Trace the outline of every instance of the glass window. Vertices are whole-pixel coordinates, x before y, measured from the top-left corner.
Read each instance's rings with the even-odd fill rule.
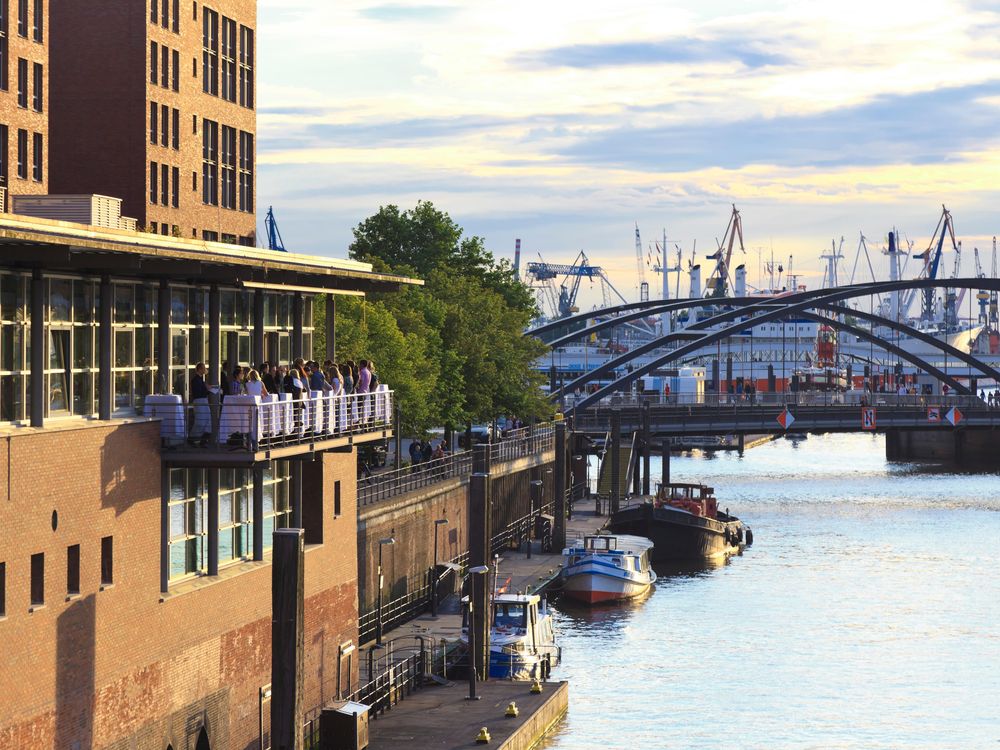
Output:
[[[78,326],[73,329],[74,358],[73,365],[74,369],[89,369],[94,366],[93,357],[93,345],[92,345],[94,329],[90,326]]]
[[[72,305],[73,295],[72,284],[71,280],[51,279],[49,288],[50,292],[49,298],[50,318],[53,322],[70,322],[72,318]]]
[[[92,321],[93,311],[93,293],[94,287],[91,282],[83,281],[75,281],[73,285],[73,309],[74,321],[77,323],[88,323]]]
[[[70,360],[70,330],[49,330],[49,369],[51,373],[48,380],[49,406],[49,413],[54,414],[70,412],[70,383],[71,379]]]
[[[87,416],[94,413],[92,391],[93,374],[88,373],[78,373],[73,376],[73,398],[74,404],[73,413],[82,416]]]
[[[186,290],[182,289],[171,289],[171,323],[175,324],[184,325],[188,324],[188,294]]]
[[[115,284],[115,289],[114,312],[114,319],[116,323],[134,323],[134,287],[130,285]]]
[[[119,330],[114,333],[115,343],[115,368],[129,368],[133,367],[132,347],[134,334],[132,330]]]

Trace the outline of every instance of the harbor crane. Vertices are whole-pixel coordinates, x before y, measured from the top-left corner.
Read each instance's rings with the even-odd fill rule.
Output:
[[[268,249],[283,252],[287,252],[284,246],[283,242],[272,207],[269,206],[265,219],[265,229],[268,240]]]
[[[736,239],[738,238],[741,251],[745,254],[743,239],[742,224],[740,214],[735,205],[733,205],[729,222],[722,243],[718,244],[717,252],[707,257],[711,260],[716,260],[716,264],[706,284],[706,297],[715,298],[722,298],[727,296],[731,285],[730,270],[731,259]]]
[[[645,268],[640,231],[636,221],[635,228],[635,245],[637,264],[637,276],[639,283],[639,293],[641,302],[645,302],[649,300],[649,285],[645,277]]]
[[[618,301],[625,303],[625,299],[611,283],[602,267],[591,264],[584,251],[580,251],[572,265],[546,263],[539,253],[539,262],[531,262],[526,265],[525,275],[529,283],[548,304],[548,314],[553,319],[563,318],[578,312],[577,297],[582,279],[587,278],[592,282],[597,281],[601,284],[603,307],[611,306]],[[557,285],[559,277],[563,278]]]
[[[936,279],[940,265],[945,238],[950,237],[953,250],[960,255],[960,249],[954,233],[952,216],[945,206],[942,206],[942,213],[930,242],[926,250],[911,257],[917,260],[923,260],[924,266],[917,278],[922,279]],[[922,294],[921,320],[932,323],[934,316],[934,288],[927,288]],[[901,313],[905,319],[917,291],[913,289],[907,296],[902,306]]]

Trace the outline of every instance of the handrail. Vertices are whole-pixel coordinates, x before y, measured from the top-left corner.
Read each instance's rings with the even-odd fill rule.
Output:
[[[872,405],[907,406],[919,407],[932,406],[971,408],[984,408],[988,405],[979,396],[952,394],[910,394],[902,395],[887,392],[854,390],[841,391],[756,392],[752,394],[734,393],[671,394],[667,395],[657,393],[616,395],[602,401],[600,406],[592,406],[578,413],[585,414],[596,409],[623,408],[641,406],[646,403],[661,410],[676,407],[716,407],[725,406],[741,408],[757,406],[825,406],[832,407]]]

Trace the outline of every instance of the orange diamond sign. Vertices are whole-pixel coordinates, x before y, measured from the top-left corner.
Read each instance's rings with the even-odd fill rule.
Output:
[[[791,412],[790,412],[787,407],[778,415],[777,419],[778,423],[786,430],[794,423],[795,419]]]
[[[964,417],[963,413],[957,408],[953,407],[946,413],[945,418],[952,426],[956,426]]]

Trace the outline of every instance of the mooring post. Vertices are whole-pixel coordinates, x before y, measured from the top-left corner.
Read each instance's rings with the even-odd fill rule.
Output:
[[[469,565],[470,569],[482,566],[488,566],[490,562],[490,520],[491,516],[490,499],[490,478],[488,473],[478,472],[471,475],[469,489]],[[471,575],[469,596],[473,606],[473,616],[470,625],[475,631],[475,647],[471,663],[480,679],[485,680],[488,676],[489,632],[489,576],[479,575]]]
[[[741,457],[744,455],[745,447],[745,433],[738,433],[738,453]]]
[[[561,551],[565,547],[566,539],[566,524],[567,488],[566,478],[567,470],[567,427],[565,421],[558,421],[555,425],[554,495],[554,512],[553,549]]]
[[[614,514],[620,509],[620,484],[621,468],[620,464],[621,426],[621,410],[616,408],[611,411],[611,484],[609,513]]]
[[[275,530],[273,537],[272,568],[272,618],[271,737],[273,750],[303,750],[303,689],[302,682],[304,670],[304,530],[295,528]]]
[[[662,439],[661,451],[662,459],[661,481],[664,486],[670,483],[670,463],[671,457],[670,442],[668,437],[664,436]]]
[[[642,453],[642,486],[641,490],[643,495],[650,496],[651,480],[650,474],[651,460],[651,406],[649,402],[644,402],[642,410],[642,435],[641,439]]]

